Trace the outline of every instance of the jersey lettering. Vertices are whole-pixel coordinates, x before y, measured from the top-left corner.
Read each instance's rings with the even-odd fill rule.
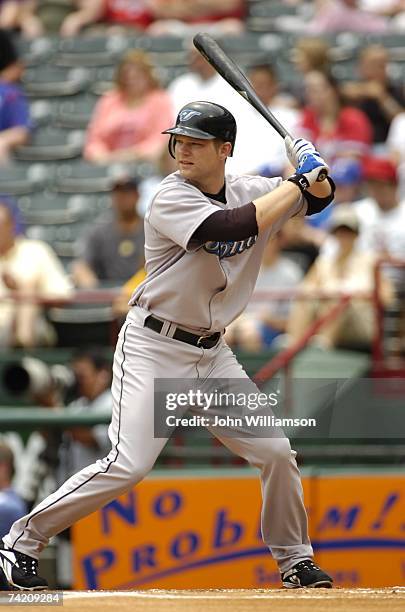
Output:
[[[238,254],[240,254],[249,249],[256,243],[257,239],[257,235],[243,240],[237,241],[229,241],[223,242],[217,241],[213,241],[205,243],[203,247],[206,252],[218,256],[220,259],[228,257],[232,257]]]

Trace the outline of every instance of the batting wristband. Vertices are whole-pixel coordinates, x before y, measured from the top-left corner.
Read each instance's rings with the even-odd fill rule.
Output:
[[[302,194],[310,187],[310,184],[307,178],[302,174],[294,174],[287,179],[287,181],[291,182],[298,186]]]

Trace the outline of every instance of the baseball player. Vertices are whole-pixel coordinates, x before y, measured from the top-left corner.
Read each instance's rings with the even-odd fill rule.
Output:
[[[26,516],[15,522],[0,549],[0,565],[10,585],[17,589],[30,590],[47,588],[46,581],[37,574],[38,557],[50,538],[120,495],[147,475],[168,439],[154,437],[154,379],[249,379],[223,338],[224,330],[245,308],[254,287],[266,243],[290,217],[318,212],[333,200],[334,185],[331,178],[317,183],[318,175],[329,168],[310,142],[286,138],[287,155],[297,172],[286,180],[256,176],[233,176],[224,174],[226,159],[233,154],[236,136],[236,123],[231,113],[220,105],[208,102],[191,102],[180,110],[175,126],[163,132],[170,135],[169,150],[179,169],[162,181],[145,218],[145,252],[147,276],[130,299],[132,307],[120,332],[114,357],[112,390],[114,405],[109,433],[112,449],[107,456],[74,475]],[[260,469],[263,496],[262,517],[262,535],[280,569],[284,587],[332,587],[332,579],[313,563],[313,552],[309,539],[300,478],[295,456],[286,437],[263,437],[227,435],[227,429],[213,432],[230,449]]]

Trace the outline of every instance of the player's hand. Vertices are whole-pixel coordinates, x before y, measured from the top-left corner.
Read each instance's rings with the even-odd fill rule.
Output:
[[[306,154],[311,153],[318,153],[315,148],[315,147],[311,142],[301,138],[293,139],[289,136],[284,139],[285,143],[286,153],[288,158],[290,162],[293,167],[297,167],[301,163],[302,159]]]
[[[329,168],[325,161],[317,152],[313,153],[307,153],[302,159],[301,163],[297,166],[295,174],[288,179],[298,185],[302,192],[303,192],[314,184],[320,179],[320,175],[326,176],[329,172]]]
[[[320,175],[324,175],[324,179],[329,172],[329,168],[327,164],[323,158],[315,150],[315,153],[308,153],[302,156],[301,160],[299,164],[296,169],[296,173],[305,176],[309,183],[309,186],[311,186],[320,179]]]

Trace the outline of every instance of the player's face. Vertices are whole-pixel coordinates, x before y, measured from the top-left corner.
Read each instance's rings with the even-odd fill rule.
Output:
[[[175,145],[175,157],[180,174],[186,179],[200,187],[204,187],[205,184],[224,171],[224,163],[230,151],[231,143],[223,143],[213,140],[209,140],[197,139],[186,136],[176,136]]]

